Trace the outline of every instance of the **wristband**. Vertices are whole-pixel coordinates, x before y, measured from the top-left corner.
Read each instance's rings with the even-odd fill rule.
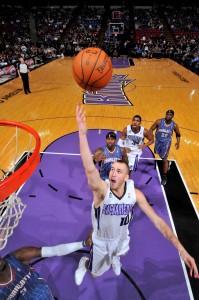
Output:
[[[119,139],[117,143],[117,145],[119,145],[121,147],[125,147],[125,141],[121,139]]]

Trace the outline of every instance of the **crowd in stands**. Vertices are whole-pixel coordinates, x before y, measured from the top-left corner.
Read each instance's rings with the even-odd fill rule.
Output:
[[[64,35],[63,40],[65,47],[65,55],[71,55],[71,56],[75,55],[81,50],[85,47],[90,47],[99,45],[98,44],[98,37],[101,27],[102,15],[103,17],[104,12],[104,8],[102,7],[98,8],[92,7],[90,7],[86,9],[82,9],[76,19],[73,25]]]
[[[176,41],[176,47],[175,56],[176,60],[181,61],[186,67],[190,68],[195,71],[199,74],[199,11],[196,9],[187,7],[180,10],[168,8],[165,12],[165,15],[171,30],[172,31]]]
[[[137,30],[142,29],[140,30],[149,29],[154,29],[163,30],[163,24],[157,14],[155,10],[150,9],[144,10],[146,9],[134,9],[134,16],[135,30]]]
[[[7,7],[1,7],[0,18],[0,64],[4,64],[12,62],[13,59],[18,59],[19,55],[26,52],[26,44],[30,44],[31,40],[30,35],[28,13],[21,8],[16,9],[11,7],[9,9],[9,13]]]
[[[35,26],[36,24],[38,38],[41,43],[46,43],[51,44],[54,42],[56,43],[57,41],[61,42],[65,30],[72,17],[72,14],[73,8],[69,7],[65,8],[57,9],[36,8],[32,10],[33,15],[35,20]]]
[[[101,28],[105,10],[103,6],[97,7],[86,7],[77,10],[77,7],[70,7],[34,8],[28,12],[22,7],[1,6],[0,15],[0,66],[12,63],[18,60],[20,56],[24,56],[24,58],[35,57],[40,61],[47,61],[62,55],[69,56],[75,56],[82,48],[90,46],[97,46],[102,48],[111,56],[118,57],[122,55],[141,58],[170,58],[175,60],[189,68],[199,75],[199,14],[197,10],[187,9],[176,10],[169,7],[164,8],[165,19],[175,40],[175,44],[168,41],[164,31],[164,24],[156,9],[150,8],[134,9],[132,18],[132,10],[122,7],[110,9],[109,15],[106,21],[106,27],[104,31],[104,39],[99,39],[100,35],[104,28]],[[30,34],[30,12],[33,17],[37,33],[37,42],[32,41]],[[110,23],[120,23],[124,24],[118,31],[116,35],[114,32],[115,28],[110,26]],[[116,10],[120,12],[119,17],[112,13]]]
[[[166,16],[171,29],[175,31],[175,30],[192,31],[197,31],[199,30],[199,26],[198,13],[195,9],[191,8],[186,8],[179,10],[168,8],[167,9],[165,12],[165,16]]]

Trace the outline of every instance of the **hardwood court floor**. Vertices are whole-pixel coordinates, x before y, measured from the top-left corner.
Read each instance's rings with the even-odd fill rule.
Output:
[[[198,191],[199,181],[198,177],[199,163],[198,153],[199,149],[199,118],[198,114],[199,108],[199,77],[188,70],[169,59],[134,59],[135,66],[131,66],[127,68],[114,69],[113,74],[126,76],[126,79],[131,80],[123,89],[126,96],[132,105],[113,105],[106,103],[106,105],[93,105],[85,104],[87,115],[88,129],[103,129],[110,128],[120,132],[126,125],[131,123],[131,119],[133,115],[138,114],[143,118],[142,125],[148,129],[156,119],[164,117],[166,110],[173,109],[175,112],[174,120],[178,123],[182,135],[180,148],[177,152],[174,147],[175,141],[175,135],[173,138],[173,143],[170,152],[170,159],[176,160],[187,185],[188,189],[192,193],[192,198],[199,212],[199,198]],[[77,86],[73,79],[71,69],[73,58],[68,57],[63,60],[58,59],[31,72],[30,85],[32,94],[26,95],[22,91],[14,92],[23,87],[20,78],[15,79],[1,86],[0,87],[0,119],[13,120],[23,122],[37,130],[41,138],[41,152],[52,142],[65,134],[73,132],[77,130],[75,119],[75,107],[77,102],[83,103],[83,90]],[[10,162],[6,155],[0,160],[1,168],[7,170]],[[1,145],[6,144],[6,135],[1,133]],[[5,96],[10,94],[10,98],[4,100]],[[153,150],[153,144],[150,149]]]

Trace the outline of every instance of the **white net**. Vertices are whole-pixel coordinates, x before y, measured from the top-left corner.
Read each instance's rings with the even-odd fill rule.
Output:
[[[14,228],[18,225],[19,221],[20,217],[21,218],[26,205],[22,203],[21,199],[14,193],[12,195],[7,198],[7,199],[0,203],[0,250],[4,248],[6,246],[8,237],[12,235]]]

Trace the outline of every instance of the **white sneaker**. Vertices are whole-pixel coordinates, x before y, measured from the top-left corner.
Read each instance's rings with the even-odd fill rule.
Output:
[[[86,262],[86,261],[90,260],[86,257],[82,257],[79,262],[79,264],[78,268],[75,272],[74,278],[75,276],[75,281],[76,285],[80,285],[82,282],[85,275],[87,271]]]
[[[119,257],[115,257],[113,260],[112,264],[112,268],[116,276],[119,276],[121,273],[121,267],[120,258]]]

